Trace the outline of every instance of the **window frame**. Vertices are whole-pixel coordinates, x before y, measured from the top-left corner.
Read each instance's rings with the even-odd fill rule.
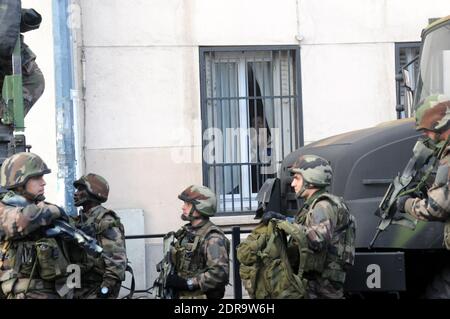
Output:
[[[207,106],[207,98],[206,55],[218,52],[226,52],[235,53],[240,52],[245,54],[257,51],[292,51],[292,55],[295,60],[294,66],[295,86],[296,93],[295,100],[296,105],[295,112],[298,117],[291,120],[297,124],[295,133],[297,145],[294,144],[293,151],[304,145],[303,116],[301,72],[301,62],[300,47],[297,45],[264,45],[262,46],[199,46],[200,89],[201,126],[202,146],[202,175],[203,185],[209,186],[209,181],[208,170],[209,166],[203,157],[203,153],[207,143],[203,138],[203,134],[208,127],[206,110]],[[257,207],[253,205],[255,201],[251,200],[251,209],[242,211],[239,205],[235,205],[234,211],[218,211],[218,216],[236,216],[251,215],[255,213]],[[243,196],[243,193],[234,194],[234,201]],[[229,194],[224,194],[226,202],[228,200]],[[284,158],[289,154],[283,154]],[[252,194],[250,192],[250,199]],[[220,197],[222,194],[218,194]]]

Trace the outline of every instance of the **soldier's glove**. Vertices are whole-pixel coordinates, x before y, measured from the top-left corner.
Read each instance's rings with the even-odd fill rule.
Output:
[[[406,213],[405,208],[406,201],[410,198],[413,198],[409,195],[404,195],[400,197],[399,197],[396,202],[396,207],[398,212],[403,213],[403,214]]]
[[[169,274],[166,279],[166,286],[169,287],[174,288],[178,290],[189,290],[189,286],[188,285],[187,280],[175,274]]]
[[[278,213],[273,211],[269,211],[264,213],[261,219],[261,222],[266,225],[268,224],[271,219],[286,220],[286,216],[280,213]]]

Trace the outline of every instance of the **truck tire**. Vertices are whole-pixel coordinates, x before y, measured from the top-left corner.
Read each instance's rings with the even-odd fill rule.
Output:
[[[425,292],[424,299],[450,299],[450,266],[445,266],[432,280],[428,286]]]

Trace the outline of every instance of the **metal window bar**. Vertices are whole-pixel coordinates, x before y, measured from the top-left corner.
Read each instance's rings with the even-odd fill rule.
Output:
[[[291,98],[288,99],[289,111],[289,115],[290,113],[289,120],[289,125],[290,131],[289,129],[290,147],[289,153],[290,152],[292,151],[293,140],[292,139],[292,117],[291,102]],[[291,93],[291,83],[290,64],[291,66],[290,60],[291,62],[290,55],[290,51],[288,51],[288,75],[288,94],[290,97]]]
[[[301,83],[301,73],[300,54],[300,50],[296,50],[295,55],[295,75],[294,80],[297,96],[295,99],[295,117],[297,125],[295,125],[297,139],[294,148],[304,146],[303,125],[302,99],[301,88],[302,88]]]
[[[283,124],[284,120],[283,113],[283,99],[281,96],[280,101],[280,112],[281,136],[281,158],[284,158],[284,153],[285,155],[284,148],[284,129]],[[284,95],[283,94],[283,90],[282,71],[282,51],[278,51],[279,59],[279,68],[280,86],[280,96]]]
[[[263,50],[251,47],[249,51],[232,48],[228,50],[221,48],[200,48],[200,67],[209,67],[209,74],[201,72],[201,84],[209,89],[201,89],[201,104],[203,108],[212,108],[212,110],[202,110],[202,131],[214,126],[216,119],[223,132],[227,126],[231,128],[237,117],[237,122],[241,128],[251,128],[250,122],[257,122],[256,115],[262,112],[263,118],[263,127],[281,128],[281,145],[272,145],[272,160],[277,168],[285,155],[295,149],[302,140],[301,113],[299,67],[299,48],[291,46],[283,47],[276,46]],[[251,143],[250,134],[243,135],[238,129],[232,137],[222,134],[225,141],[222,145],[222,163],[207,161],[203,161],[204,180],[206,185],[213,185],[220,201],[219,214],[237,213],[238,208],[241,212],[251,212],[255,207],[255,196],[260,186],[268,177],[261,174],[263,164],[259,155],[261,146],[256,142],[256,162],[252,160],[250,153]],[[242,156],[245,151],[248,162],[244,162],[233,156],[228,158],[226,153],[234,145],[230,138],[238,140],[237,144],[241,151],[233,153]],[[253,89],[249,90],[248,68],[253,67],[257,68],[259,63],[262,69],[257,78],[255,69],[253,72]],[[249,112],[250,100],[253,104],[254,118],[250,118]],[[266,119],[268,106],[272,109],[273,119]],[[279,77],[279,92],[275,92],[275,77]],[[231,87],[234,83],[237,88],[237,96],[233,96]],[[243,105],[247,112],[244,119],[241,115]],[[228,110],[230,118],[225,122],[224,115]],[[218,62],[225,63],[225,68],[218,67]],[[229,86],[222,86],[220,81],[227,81]],[[267,51],[263,55],[259,53],[252,56],[253,52]],[[234,73],[232,67],[233,63],[238,69]],[[284,110],[284,100],[289,110]],[[271,92],[266,88],[269,84],[272,88]],[[276,99],[280,102],[279,107],[275,104]],[[230,185],[230,195],[226,185]],[[259,110],[258,101],[263,107]],[[268,65],[270,74],[266,75]],[[233,114],[234,104],[237,112]],[[272,79],[271,83],[266,83],[268,79]],[[214,52],[221,52],[217,57]],[[252,171],[257,173],[252,178]],[[231,163],[229,169],[224,167]],[[275,70],[278,64],[280,70]],[[289,133],[284,131],[289,127]],[[235,76],[235,83],[231,80]],[[244,66],[243,72],[239,71]],[[273,71],[278,71],[277,76]],[[266,126],[266,122],[271,124]]]
[[[232,211],[236,210],[235,209],[234,200],[234,184],[233,177],[234,169],[234,165],[232,165],[230,170],[231,180],[231,190],[232,202],[231,200],[232,207]],[[228,96],[231,96],[231,78],[232,74],[231,73],[232,65],[229,61],[227,64],[228,68],[228,89],[229,93]],[[231,100],[228,100],[229,114],[229,128],[233,127],[232,126],[232,114],[233,114],[231,110]],[[235,160],[235,156],[232,156],[231,160],[234,164]]]
[[[209,57],[210,57],[209,61],[210,67],[210,75],[211,91],[211,95],[214,99],[214,87],[212,79],[213,79],[213,54],[214,53],[210,52]],[[213,162],[213,166],[214,184],[214,191],[217,192],[217,184],[216,165],[215,167],[216,161],[216,154],[214,154]],[[212,126],[214,129],[215,125],[215,107],[214,102],[215,101],[211,100],[212,114]]]

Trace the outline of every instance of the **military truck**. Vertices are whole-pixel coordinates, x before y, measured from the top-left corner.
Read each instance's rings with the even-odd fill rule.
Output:
[[[271,196],[280,199],[280,210],[294,216],[300,204],[296,198],[293,189],[290,185],[292,180],[288,170],[299,156],[305,154],[315,154],[324,157],[330,161],[334,172],[334,178],[330,189],[332,193],[343,197],[357,221],[357,234],[356,239],[357,253],[354,267],[350,270],[346,284],[346,291],[349,297],[362,297],[366,298],[383,296],[421,298],[450,298],[450,291],[445,289],[445,282],[450,283],[450,253],[443,248],[443,223],[435,222],[419,222],[414,231],[398,225],[392,225],[380,234],[372,249],[368,248],[380,221],[379,217],[374,214],[394,177],[402,171],[412,155],[412,149],[421,134],[415,130],[414,118],[407,118],[380,124],[376,126],[331,137],[310,144],[291,153],[283,160],[279,174],[279,194],[275,187]],[[450,16],[436,21],[423,30],[420,55],[418,59],[420,71],[412,105],[417,107],[421,100],[431,95],[442,94],[450,96]],[[405,86],[410,86],[405,72]],[[411,92],[408,88],[406,96]]]

